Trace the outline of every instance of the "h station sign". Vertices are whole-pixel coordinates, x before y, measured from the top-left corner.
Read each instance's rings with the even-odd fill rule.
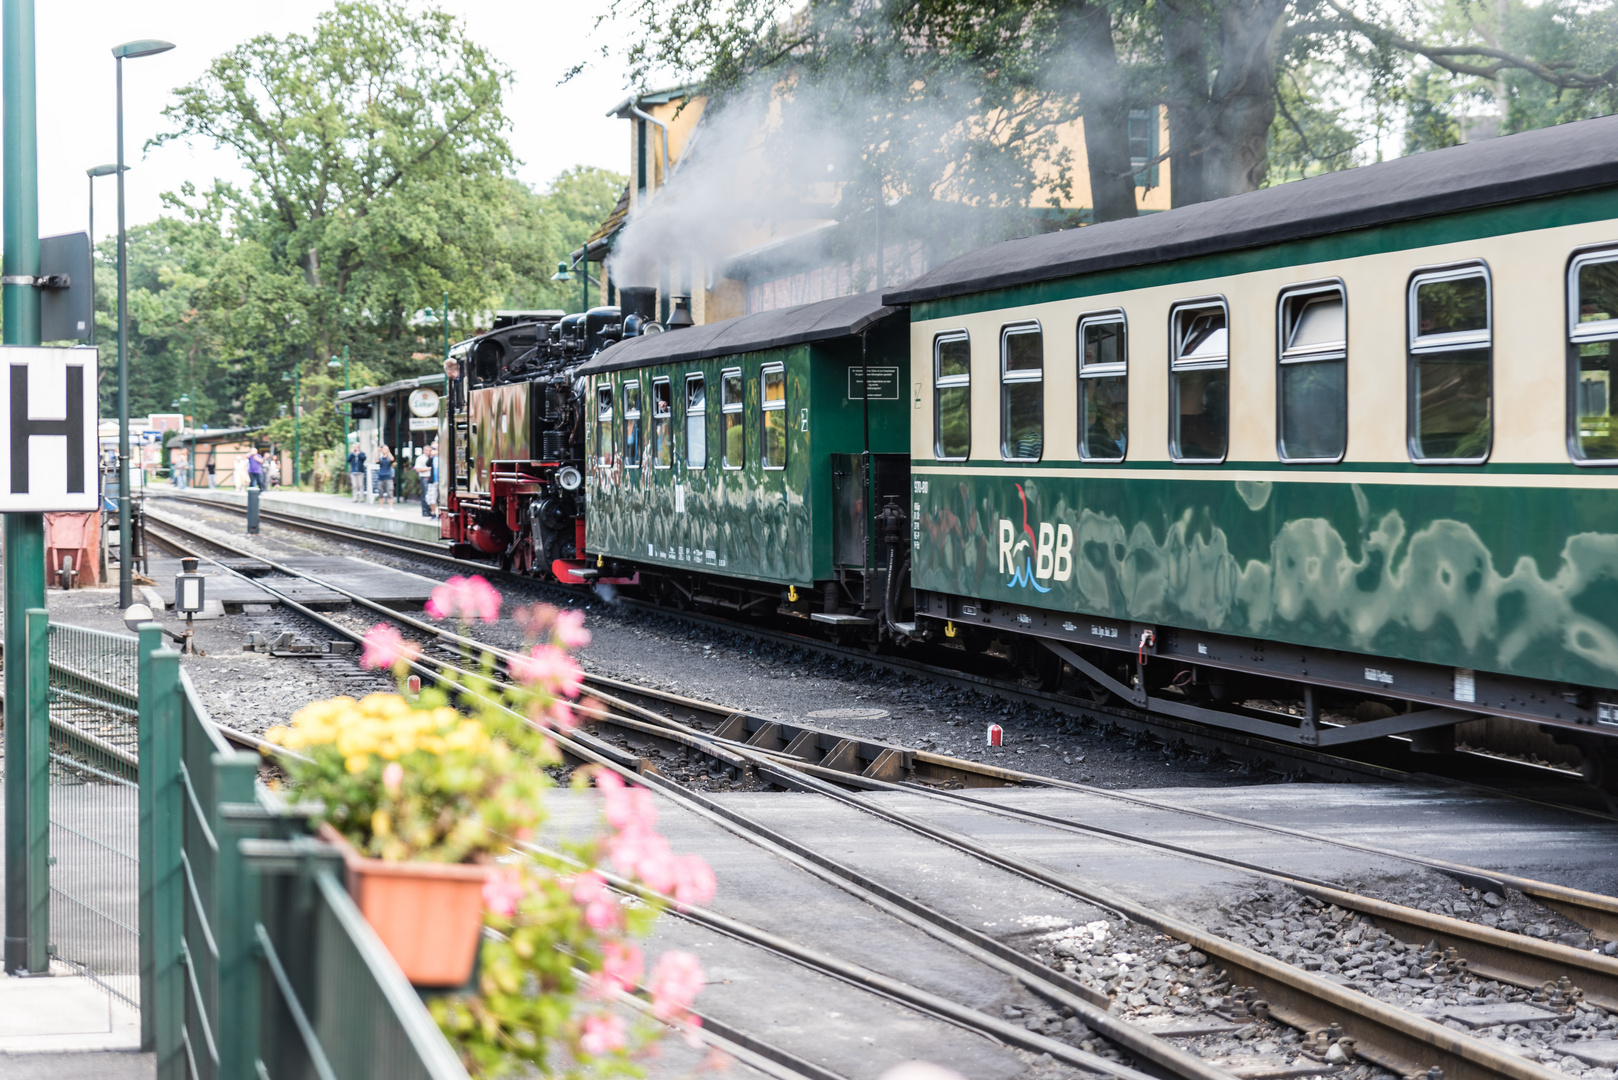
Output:
[[[0,512],[90,511],[98,508],[98,432],[97,349],[0,346],[0,489]]]

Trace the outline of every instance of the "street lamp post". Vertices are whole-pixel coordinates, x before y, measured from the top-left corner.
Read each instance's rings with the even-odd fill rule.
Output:
[[[333,354],[328,363],[328,368],[342,367],[344,376],[344,391],[350,390],[349,375],[349,346],[345,344],[341,359]],[[345,458],[349,451],[350,419],[345,402],[343,417],[344,423],[344,442],[343,447]]]
[[[295,429],[294,452],[294,474],[293,478],[294,488],[299,485],[301,476],[300,460],[301,442],[301,417],[298,367],[296,361],[290,374],[283,372],[282,377],[283,382],[291,382],[293,390],[293,400],[292,407]]]
[[[574,275],[570,272],[567,261],[559,261],[557,265],[557,272],[551,276],[550,280],[556,282],[568,282],[572,280]],[[587,273],[582,275],[584,281],[583,302],[584,306],[580,309],[588,311],[588,277]]]
[[[175,45],[164,41],[148,39],[128,42],[111,49],[116,61],[116,125],[117,157],[115,172],[117,177],[118,223],[117,253],[118,257],[118,401],[119,423],[119,544],[120,610],[126,609],[133,604],[133,581],[131,559],[129,464],[130,451],[127,334],[127,271],[124,166],[124,145],[122,64],[125,59],[156,55],[173,49]]]
[[[115,164],[104,164],[87,169],[89,188],[88,228],[92,251],[91,273],[92,297],[92,308],[94,304],[94,198],[94,180],[99,177],[114,174],[121,171],[127,171],[127,167],[121,167]],[[89,344],[94,346],[96,338],[96,324],[92,313],[92,318],[89,329]]]

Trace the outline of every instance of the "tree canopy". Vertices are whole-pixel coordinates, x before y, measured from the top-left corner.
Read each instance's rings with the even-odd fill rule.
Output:
[[[415,10],[393,0],[342,0],[319,17],[311,33],[256,37],[214,60],[201,78],[179,89],[165,113],[172,127],[154,141],[204,140],[233,150],[249,177],[244,186],[217,181],[165,195],[166,215],[129,231],[132,411],[167,411],[183,394],[198,425],[277,424],[292,404],[290,373],[298,369],[304,447],[318,449],[340,438],[342,424],[331,403],[343,375],[327,361],[347,347],[354,386],[436,370],[440,359],[446,293],[452,337],[470,333],[486,312],[505,307],[563,306],[550,275],[612,208],[625,179],[604,169],[571,168],[540,192],[517,180],[502,100],[513,76],[466,34],[459,20],[438,9]],[[114,251],[110,240],[99,247],[99,337],[114,335]]]

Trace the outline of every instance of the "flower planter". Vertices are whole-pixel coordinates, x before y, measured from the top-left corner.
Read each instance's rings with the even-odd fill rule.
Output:
[[[423,862],[390,862],[364,856],[328,824],[322,824],[318,834],[339,849],[344,855],[348,893],[413,985],[425,987],[463,986],[471,977],[481,933],[483,908],[482,889],[490,868],[482,865]]]

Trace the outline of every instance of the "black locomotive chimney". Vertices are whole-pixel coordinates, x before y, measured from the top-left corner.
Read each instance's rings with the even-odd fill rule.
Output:
[[[691,310],[691,298],[687,296],[675,296],[671,298],[673,307],[668,322],[668,330],[675,330],[695,325]]]
[[[632,315],[637,316],[637,325],[642,326],[656,319],[657,291],[654,287],[620,287],[619,291],[619,305],[622,315],[626,318]]]

